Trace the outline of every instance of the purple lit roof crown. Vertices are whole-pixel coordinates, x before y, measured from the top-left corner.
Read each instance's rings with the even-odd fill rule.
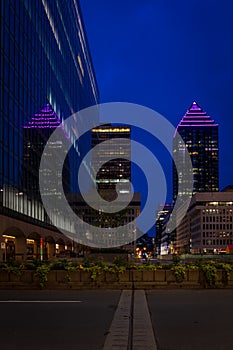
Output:
[[[35,114],[31,119],[23,128],[27,128],[30,129],[34,128],[36,129],[40,128],[47,129],[56,129],[61,123],[57,115],[50,104],[45,104],[39,113],[35,113]]]
[[[202,108],[195,102],[193,102],[189,109],[187,111],[178,125],[178,129],[179,127],[188,126],[218,126],[210,116],[208,116],[206,112],[204,112]]]

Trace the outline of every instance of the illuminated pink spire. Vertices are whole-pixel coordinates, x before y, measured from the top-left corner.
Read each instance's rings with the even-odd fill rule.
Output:
[[[58,127],[61,123],[57,115],[50,104],[45,104],[42,108],[39,113],[35,113],[35,114],[31,119],[23,128],[27,128],[30,129],[35,128],[35,129],[39,128],[48,129],[54,129]]]
[[[198,111],[196,110],[201,111],[202,111],[202,108],[194,101],[191,106],[190,105],[189,111]]]
[[[187,111],[178,125],[178,127],[181,126],[217,126],[214,121],[210,116],[208,116],[206,112],[194,101],[191,105],[189,109]]]

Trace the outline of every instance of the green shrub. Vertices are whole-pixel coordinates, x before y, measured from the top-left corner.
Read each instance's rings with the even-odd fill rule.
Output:
[[[200,268],[196,265],[194,265],[190,263],[187,263],[185,264],[186,270],[197,270]]]
[[[62,259],[60,260],[56,260],[51,263],[51,270],[65,270],[69,264],[67,260],[66,259]]]
[[[7,265],[8,264],[0,262],[0,269],[4,269]]]
[[[111,265],[105,265],[103,269],[105,272],[116,273],[121,273],[125,271],[126,269],[126,267],[125,266]]]
[[[77,266],[72,264],[67,265],[65,267],[65,271],[66,269],[67,273],[65,276],[65,280],[69,282],[71,281],[71,277],[70,272],[75,271],[77,271]]]
[[[23,266],[24,265],[15,266],[9,265],[7,265],[2,269],[8,272],[9,273],[13,273],[18,276],[20,276],[22,274]]]
[[[102,266],[95,265],[95,266],[90,267],[89,270],[91,273],[91,279],[96,282],[98,280],[98,276],[99,278],[101,274],[102,276],[103,270]]]
[[[174,254],[173,257],[173,263],[176,265],[180,263],[181,259],[179,255]]]
[[[30,262],[25,262],[24,265],[24,270],[36,270],[36,265],[34,263]]]
[[[216,264],[217,269],[219,269],[223,270],[223,281],[226,285],[227,284],[230,278],[230,273],[233,269],[233,266],[231,264],[227,263],[220,263]]]
[[[39,279],[39,283],[41,288],[43,288],[48,279],[48,274],[50,270],[50,266],[48,265],[43,264],[43,265],[37,267],[36,269],[35,276],[37,276]]]
[[[174,265],[171,269],[173,272],[175,276],[176,280],[176,282],[181,283],[185,280],[186,272],[186,267],[184,265],[176,264],[178,265]]]
[[[127,265],[127,261],[126,261],[120,257],[115,257],[113,263],[118,266],[126,266]]]
[[[209,263],[205,263],[201,264],[200,268],[203,272],[206,286],[211,288],[215,288],[216,287],[217,275],[217,269],[214,263],[215,262],[209,261]]]

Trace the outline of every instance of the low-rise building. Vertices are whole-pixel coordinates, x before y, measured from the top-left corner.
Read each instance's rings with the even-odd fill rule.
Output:
[[[97,210],[87,204],[81,195],[77,193],[67,195],[68,202],[77,216],[81,219],[81,225],[78,227],[79,237],[85,240],[89,239],[88,236],[90,234],[86,229],[85,225],[82,226],[82,222],[88,224],[94,228],[104,228],[106,235],[92,239],[93,243],[97,239],[98,245],[102,244],[105,247],[113,247],[122,246],[131,253],[135,252],[136,246],[136,241],[138,234],[137,235],[136,219],[140,214],[140,193],[134,193],[130,202],[124,209],[114,213],[109,212],[105,212],[102,210]],[[111,205],[111,201],[115,199],[115,191],[109,190],[101,190],[101,194],[104,199],[109,201],[109,208]],[[127,225],[128,232],[122,231],[122,236],[116,237],[116,235],[112,233],[112,229],[119,227],[123,227]],[[98,198],[96,203],[92,202],[98,205]],[[131,240],[132,235],[135,239]],[[123,244],[119,244],[119,242],[124,242]],[[96,230],[96,234],[98,234],[98,230]],[[126,244],[125,242],[130,242]]]
[[[180,225],[176,228],[176,249],[179,254],[184,253],[190,253],[194,254],[203,253],[217,253],[226,248],[228,244],[233,244],[233,190],[232,186],[229,186],[221,192],[210,192],[196,193],[192,199],[188,210]]]

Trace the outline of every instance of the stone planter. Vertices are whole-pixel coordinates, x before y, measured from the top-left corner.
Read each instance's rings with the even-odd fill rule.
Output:
[[[218,283],[222,283],[223,281],[223,272],[225,272],[221,270],[217,270],[217,277],[216,282]]]
[[[68,280],[68,272],[65,270],[57,270],[56,273],[56,282],[67,282]],[[56,272],[55,271],[51,271],[49,274],[52,272]],[[52,280],[51,282],[53,282]]]
[[[14,273],[15,272],[9,272],[9,281],[12,282],[20,282],[20,281],[22,277],[22,275]]]
[[[154,278],[155,282],[165,282],[166,280],[166,271],[164,270],[156,270],[154,273]]]
[[[33,277],[34,271],[30,270],[25,270],[27,271],[23,271],[20,277],[20,280],[21,282],[31,284],[33,281]]]
[[[143,271],[142,278],[144,282],[153,282],[154,280],[154,271]]]
[[[107,283],[112,282],[118,282],[119,280],[119,273],[106,272],[105,275],[105,280]]]
[[[8,282],[9,280],[9,273],[7,271],[1,270],[0,271],[0,282]]]
[[[228,283],[229,286],[233,286],[233,271],[230,271],[230,275]]]
[[[188,273],[188,282],[199,283],[200,278],[199,274],[199,270],[189,270]]]
[[[87,271],[80,271],[80,281],[83,282],[88,283],[92,282],[91,275],[91,273]]]
[[[73,282],[80,282],[81,280],[81,275],[80,271],[72,271],[68,272],[67,270],[67,272],[70,277],[70,281]]]
[[[35,276],[35,270],[23,270],[20,275],[13,272],[8,272],[4,270],[0,270],[0,288],[3,289],[11,288],[30,289],[46,288],[51,289],[65,289],[69,288],[78,289],[83,289],[87,288],[94,289],[134,289],[179,288],[233,288],[233,271],[231,271],[229,280],[227,280],[225,270],[217,270],[217,277],[215,285],[209,286],[202,270],[187,270],[185,279],[181,282],[177,282],[173,270],[126,270],[122,272],[112,273],[114,272],[104,271],[94,276],[94,272],[79,270],[75,271],[59,270],[53,270],[49,271],[47,276],[48,280],[41,287],[39,277]],[[94,278],[92,278],[92,272]]]
[[[166,270],[166,280],[168,283],[172,282],[176,282],[176,278],[173,272],[174,271],[168,270]]]
[[[128,270],[126,271],[124,271],[118,274],[119,280],[119,282],[129,282],[130,280],[130,271]]]
[[[133,282],[139,282],[143,281],[143,273],[146,271],[142,271],[132,270],[131,273],[131,277]]]

